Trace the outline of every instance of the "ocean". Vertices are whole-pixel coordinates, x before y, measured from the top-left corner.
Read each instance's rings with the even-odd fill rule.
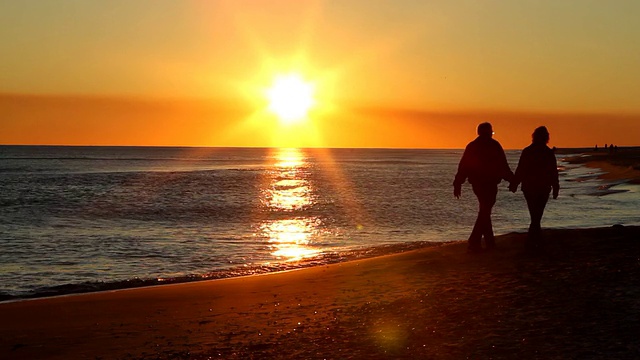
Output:
[[[303,149],[130,147],[0,146],[0,300],[72,293],[253,274],[335,262],[361,257],[400,251],[427,244],[466,239],[475,220],[477,203],[467,183],[460,200],[452,196],[452,181],[463,150],[393,149]],[[543,220],[544,228],[574,228],[640,224],[640,186],[597,180],[598,170],[565,163],[558,154],[561,182],[560,198],[549,201]],[[492,220],[496,234],[526,231],[529,219],[522,193],[512,194],[502,182]],[[507,151],[508,160],[515,171],[520,151]]]

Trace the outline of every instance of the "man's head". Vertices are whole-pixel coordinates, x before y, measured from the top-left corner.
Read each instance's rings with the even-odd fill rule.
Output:
[[[479,124],[477,128],[477,134],[481,137],[487,137],[491,138],[493,134],[493,131],[492,126],[489,122],[485,122],[480,124]]]

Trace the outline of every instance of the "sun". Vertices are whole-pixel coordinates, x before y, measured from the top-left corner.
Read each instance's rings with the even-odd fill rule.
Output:
[[[284,123],[294,123],[306,119],[309,111],[315,104],[314,94],[315,88],[313,84],[305,80],[298,74],[277,75],[271,86],[266,93],[269,104],[268,108],[272,112]]]

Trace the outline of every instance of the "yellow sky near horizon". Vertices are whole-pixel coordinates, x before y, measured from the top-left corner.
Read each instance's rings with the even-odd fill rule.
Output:
[[[516,148],[527,144],[533,127],[546,123],[560,146],[589,146],[604,142],[635,146],[639,132],[640,54],[640,23],[635,19],[640,3],[631,1],[496,1],[292,1],[166,1],[29,0],[0,3],[0,54],[0,116],[0,143],[233,146],[429,147],[461,148],[473,137],[476,122],[493,121],[503,146]],[[260,93],[277,74],[297,72],[318,86],[318,105],[307,123],[285,127],[259,111],[264,102]],[[501,140],[499,127],[510,129]],[[381,111],[352,111],[356,108],[376,109]],[[211,99],[209,105],[201,105],[202,99]]]

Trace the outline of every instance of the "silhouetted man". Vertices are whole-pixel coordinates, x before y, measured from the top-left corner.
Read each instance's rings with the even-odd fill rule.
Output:
[[[478,137],[468,144],[460,161],[454,183],[454,197],[459,198],[461,194],[461,186],[468,179],[479,202],[479,212],[469,240],[468,248],[469,252],[478,252],[482,251],[481,240],[483,236],[488,250],[495,248],[495,240],[491,220],[491,212],[497,196],[497,185],[503,180],[512,181],[513,174],[507,162],[505,153],[500,143],[492,138],[493,130],[490,123],[486,122],[477,126]]]
[[[556,158],[553,150],[547,146],[550,136],[546,127],[540,126],[533,131],[532,138],[532,144],[523,149],[517,168],[514,179],[509,188],[512,192],[516,192],[519,184],[522,183],[522,188],[527,204],[530,215],[531,221],[525,246],[527,251],[535,251],[540,249],[542,245],[542,235],[541,220],[550,194],[553,190],[553,198],[557,199],[559,191],[559,181]]]

